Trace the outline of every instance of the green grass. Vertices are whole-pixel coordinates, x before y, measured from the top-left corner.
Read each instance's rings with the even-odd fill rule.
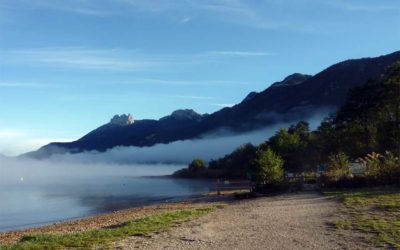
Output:
[[[57,249],[72,248],[76,249],[109,248],[111,243],[129,236],[143,236],[162,231],[172,226],[177,225],[185,221],[204,215],[226,205],[220,204],[200,208],[176,211],[168,212],[155,215],[127,222],[121,225],[114,227],[67,234],[41,234],[27,235],[22,238],[17,243],[11,244],[0,245],[0,250],[17,249]]]
[[[347,230],[355,230],[362,233],[365,237],[366,240],[378,247],[386,247],[400,249],[400,188],[370,188],[368,189],[338,190],[326,190],[324,193],[331,196],[339,197],[346,208],[342,211],[345,219],[332,222],[336,225],[336,227]]]

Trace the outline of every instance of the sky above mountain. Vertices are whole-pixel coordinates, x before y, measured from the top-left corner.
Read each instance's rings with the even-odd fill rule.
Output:
[[[191,108],[200,113],[211,113],[223,107],[237,103],[251,91],[259,91],[295,72],[314,74],[336,62],[351,58],[370,57],[390,53],[400,48],[400,2],[396,0],[300,0],[296,1],[286,0],[128,0],[0,0],[0,153],[13,155],[34,149],[51,141],[70,141],[109,121],[114,114],[131,113],[136,119],[159,118],[179,108]]]

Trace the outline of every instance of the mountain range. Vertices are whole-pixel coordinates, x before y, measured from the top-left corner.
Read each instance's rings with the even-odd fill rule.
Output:
[[[365,83],[369,80],[379,77],[387,67],[400,59],[400,51],[379,57],[355,59],[345,61],[332,65],[314,76],[297,73],[290,75],[281,81],[274,83],[262,92],[251,92],[239,103],[231,107],[224,108],[211,114],[199,114],[189,109],[176,110],[171,114],[157,120],[134,120],[131,115],[114,116],[110,122],[92,131],[76,141],[64,143],[51,143],[35,151],[22,155],[37,158],[43,158],[58,153],[75,153],[93,150],[102,152],[117,146],[129,146],[146,147],[162,143],[169,143],[174,141],[200,138],[206,134],[215,132],[219,130],[227,130],[240,133],[257,129],[281,122],[294,122],[311,117],[318,112],[334,111],[344,103],[348,90]]]

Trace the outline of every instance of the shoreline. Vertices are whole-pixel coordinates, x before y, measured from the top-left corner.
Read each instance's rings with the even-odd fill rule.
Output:
[[[178,201],[167,202],[149,205],[145,205],[141,206],[118,210],[110,212],[86,216],[80,218],[68,219],[48,224],[29,227],[22,229],[12,229],[0,232],[0,244],[15,243],[25,235],[43,233],[52,233],[56,234],[80,232],[90,230],[115,226],[133,220],[168,211],[173,211],[185,209],[204,207],[214,203],[223,202],[232,202],[235,200],[234,196],[234,192],[224,192],[220,195],[218,195],[214,192],[210,192],[200,197],[196,197],[185,199]]]
[[[339,200],[340,194],[334,191],[333,196],[314,191],[289,192],[274,196],[265,196],[249,199],[239,200],[233,195],[233,191],[225,192],[220,196],[209,194],[200,199],[195,199],[171,203],[127,209],[114,212],[56,224],[24,230],[0,233],[0,249],[3,243],[7,249],[7,243],[16,243],[23,235],[32,235],[15,245],[11,245],[11,249],[33,245],[40,249],[50,244],[57,246],[88,248],[94,246],[104,244],[112,248],[121,249],[248,249],[250,241],[252,249],[289,249],[375,249],[375,243],[368,240],[362,232],[350,230],[339,227],[332,227],[332,223],[345,219],[351,219],[347,213],[352,211],[343,202]],[[369,199],[369,190],[364,191],[365,199]],[[393,243],[383,242],[388,246]],[[368,211],[364,214],[368,216]]]
[[[99,211],[85,214],[78,216],[67,218],[61,219],[57,219],[34,223],[17,225],[13,227],[9,228],[0,228],[0,234],[8,232],[17,231],[22,231],[28,229],[34,228],[43,227],[54,224],[58,224],[71,221],[107,214],[130,209],[148,207],[152,206],[156,206],[164,204],[170,204],[195,200],[198,199],[203,199],[209,194],[198,194],[200,195],[185,196],[184,198],[180,197],[167,197],[160,199],[151,199],[137,203],[131,204],[132,205],[127,207],[115,208],[114,210],[104,211]]]

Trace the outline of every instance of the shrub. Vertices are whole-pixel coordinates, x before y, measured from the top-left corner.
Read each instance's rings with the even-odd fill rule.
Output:
[[[348,157],[345,153],[341,152],[340,152],[336,154],[332,154],[328,157],[329,161],[328,159],[327,169],[325,173],[325,176],[328,181],[337,181],[343,178],[346,178],[350,173],[350,162]]]
[[[380,159],[381,155],[377,153],[373,152],[362,158],[360,160],[365,166],[364,174],[367,178],[373,180],[371,179],[377,180],[379,175],[380,175]]]
[[[399,158],[394,154],[390,152],[386,151],[383,155],[373,152],[369,154],[365,157],[361,159],[365,166],[364,174],[369,181],[374,183],[381,184],[400,184],[400,163]]]
[[[257,185],[261,185],[276,186],[281,185],[284,179],[283,161],[281,157],[273,152],[269,147],[268,149],[264,150],[258,150],[256,155],[255,164],[255,180]]]
[[[385,155],[383,157],[383,162],[382,162],[384,178],[383,180],[386,181],[386,184],[395,184],[400,185],[400,162],[399,157],[394,154],[390,152],[386,151]]]

